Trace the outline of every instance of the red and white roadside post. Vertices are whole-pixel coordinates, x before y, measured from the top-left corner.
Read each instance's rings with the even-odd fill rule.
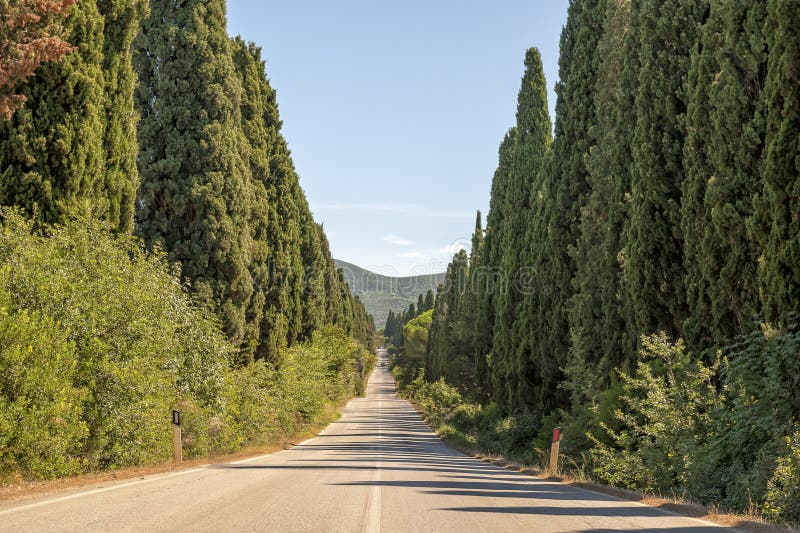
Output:
[[[558,473],[558,460],[560,443],[561,431],[561,427],[556,427],[553,431],[553,436],[551,448],[549,471],[549,475],[555,477]]]

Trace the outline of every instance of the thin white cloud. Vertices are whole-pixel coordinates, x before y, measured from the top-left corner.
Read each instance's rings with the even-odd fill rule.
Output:
[[[422,253],[418,251],[413,251],[411,252],[407,252],[395,255],[397,256],[395,257],[404,258],[422,258],[427,257]]]
[[[460,250],[470,251],[470,242],[466,239],[459,239],[438,249],[439,253],[451,255],[451,256],[457,254]]]
[[[410,246],[414,245],[414,242],[408,239],[392,234],[383,237],[382,240],[387,243],[394,245],[401,246]]]

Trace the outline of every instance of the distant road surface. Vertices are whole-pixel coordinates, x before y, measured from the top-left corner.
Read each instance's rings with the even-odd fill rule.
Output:
[[[653,508],[557,483],[543,481],[487,464],[448,449],[429,429],[407,402],[396,398],[393,380],[385,367],[378,367],[371,377],[366,398],[352,400],[340,419],[312,440],[268,456],[109,484],[100,488],[80,489],[0,508],[0,532],[187,531],[420,532],[465,532],[645,531],[698,533],[727,531],[700,520],[675,516]]]

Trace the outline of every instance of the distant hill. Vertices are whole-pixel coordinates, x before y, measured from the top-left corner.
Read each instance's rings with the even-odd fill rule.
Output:
[[[374,317],[376,328],[383,328],[388,314],[390,310],[397,312],[407,309],[410,303],[416,303],[419,294],[424,294],[430,289],[436,291],[439,284],[443,282],[445,274],[441,273],[415,276],[397,277],[386,276],[370,271],[348,262],[336,259],[335,263],[337,268],[341,268],[352,293],[360,298],[369,314]]]

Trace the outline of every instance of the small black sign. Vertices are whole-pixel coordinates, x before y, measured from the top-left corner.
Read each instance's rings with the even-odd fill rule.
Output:
[[[175,425],[180,426],[181,424],[181,415],[180,411],[176,410],[172,410],[172,423]]]

